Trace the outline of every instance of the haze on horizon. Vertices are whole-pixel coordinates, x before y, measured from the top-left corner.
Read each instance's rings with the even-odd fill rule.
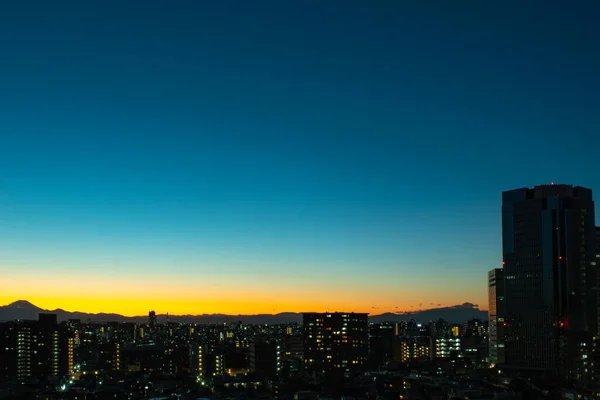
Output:
[[[597,150],[600,146],[600,42],[600,4],[580,1],[576,6],[543,2],[456,5],[445,2],[283,2],[268,0],[257,3],[235,1],[166,3],[157,1],[97,2],[27,0],[0,4],[0,94],[0,130],[0,305],[24,298],[42,308],[144,315],[151,309],[161,314],[246,314],[338,310],[378,313],[471,303],[487,309],[486,272],[501,265],[500,206],[502,190],[553,182],[587,186],[600,196]]]

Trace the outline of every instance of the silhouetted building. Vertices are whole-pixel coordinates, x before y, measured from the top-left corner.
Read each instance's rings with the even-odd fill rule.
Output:
[[[274,338],[254,337],[250,344],[249,361],[250,371],[265,377],[272,378],[278,375],[281,369],[281,346]]]
[[[98,348],[98,366],[99,370],[107,372],[112,371],[119,371],[121,368],[121,346],[119,342],[114,341],[100,344]]]
[[[594,287],[592,291],[592,295],[596,302],[588,306],[592,309],[591,315],[592,313],[593,324],[591,324],[590,330],[593,336],[600,336],[600,227],[595,227],[595,243],[596,247],[595,252],[595,266],[590,273],[592,282]],[[593,316],[593,310],[596,310],[595,319]]]
[[[16,323],[12,322],[8,322],[0,324],[0,381],[9,381],[17,378],[17,342],[18,328]]]
[[[170,374],[170,365],[167,355],[167,349],[161,345],[137,345],[135,346],[126,346],[120,349],[121,359],[121,368],[130,372],[152,372],[166,374]]]
[[[464,331],[461,339],[462,355],[472,366],[481,366],[484,361],[488,358],[489,347],[488,336],[488,323],[478,319],[470,319],[464,326]]]
[[[446,321],[441,318],[436,321],[430,323],[430,333],[432,337],[437,338],[446,338],[451,336],[451,328],[450,324]]]
[[[22,382],[31,379],[45,380],[67,375],[73,370],[73,338],[69,335],[66,325],[58,326],[55,314],[39,314],[39,321],[21,321],[5,323],[0,326],[0,345],[2,349],[0,353],[0,379],[11,380],[15,379]]]
[[[59,376],[66,376],[70,374],[74,371],[75,347],[75,335],[67,323],[63,323],[58,326],[59,362]]]
[[[138,338],[138,326],[134,323],[121,323],[118,328],[118,340],[127,343],[135,343]]]
[[[189,345],[189,368],[191,373],[203,377],[215,377],[224,375],[226,368],[226,354],[220,349],[204,344],[196,344]]]
[[[369,324],[369,363],[371,368],[377,368],[382,366],[388,361],[392,360],[393,348],[393,344],[396,337],[396,324],[392,323],[383,323],[379,324]]]
[[[307,370],[326,371],[338,369],[346,373],[361,369],[365,366],[368,355],[368,313],[341,313],[303,313],[304,362]]]
[[[205,371],[204,364],[204,349],[203,345],[195,343],[195,344],[190,345],[189,350],[190,362],[189,362],[191,373],[198,376],[204,376]]]
[[[205,376],[220,376],[224,375],[226,367],[225,362],[225,356],[222,352],[218,351],[214,351],[210,352],[207,352],[204,357],[204,366]]]
[[[589,381],[596,384],[596,393],[600,392],[600,332],[593,332],[592,346],[591,349],[590,354],[586,354],[586,359],[588,365],[584,364],[584,368],[589,368]],[[596,268],[600,268],[600,227],[596,227]],[[600,300],[598,298],[600,295],[600,276],[596,275],[596,294],[597,304],[600,304]],[[600,305],[597,309],[598,312],[597,319],[600,319]],[[600,397],[600,394],[597,396]]]
[[[283,339],[282,366],[282,370],[285,375],[293,374],[300,371],[303,367],[304,349],[303,337],[298,335],[286,335]]]
[[[505,324],[505,311],[504,288],[504,271],[501,269],[493,269],[488,274],[488,297],[489,301],[488,310],[489,332],[489,358],[491,363],[496,364],[504,364],[505,360],[504,328]]]
[[[156,327],[157,323],[157,317],[155,311],[150,311],[149,314],[149,328],[152,330]]]
[[[188,374],[191,372],[189,354],[189,345],[183,343],[179,343],[170,347],[168,350],[168,356],[170,367],[170,371],[169,373],[174,375],[181,374]]]
[[[557,370],[563,375],[573,375],[579,367],[577,354],[579,346],[587,340],[589,332],[597,331],[594,282],[585,278],[592,275],[592,263],[595,259],[595,229],[594,206],[591,189],[567,185],[541,185],[531,189],[525,188],[502,192],[502,227],[506,314],[505,319],[505,365],[514,367]]]
[[[17,354],[16,361],[17,363],[16,374],[18,381],[23,381],[32,377],[32,373],[36,373],[35,369],[32,372],[32,365],[36,366],[36,360],[32,360],[32,329],[35,336],[35,329],[34,325],[26,322],[19,324],[16,333],[17,342],[16,345],[16,350]]]

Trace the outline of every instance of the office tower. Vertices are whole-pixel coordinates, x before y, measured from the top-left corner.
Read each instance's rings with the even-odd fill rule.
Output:
[[[594,268],[592,268],[594,289],[591,294],[595,294],[595,303],[590,305],[592,309],[592,314],[595,309],[596,312],[594,321],[595,325],[592,326],[591,330],[592,336],[600,336],[600,227],[595,227],[595,259]]]
[[[590,380],[600,385],[600,332],[593,332],[592,347],[589,362]],[[596,268],[600,268],[600,227],[596,227]],[[600,304],[597,297],[600,296],[600,278],[597,274],[597,281],[596,292],[598,304]],[[596,310],[600,313],[600,307]],[[600,315],[597,315],[597,319],[600,319]]]
[[[303,314],[304,360],[306,369],[325,372],[333,369],[340,370],[346,373],[362,369],[366,363],[368,354],[368,313],[335,313],[307,313]]]
[[[149,326],[150,330],[153,330],[155,327],[157,323],[157,319],[155,311],[150,311],[149,314]]]
[[[600,227],[596,227],[596,271],[600,270]],[[597,312],[599,313],[597,317],[598,329],[597,334],[600,335],[600,301],[597,303],[599,304]],[[597,283],[597,291],[599,297],[600,295],[600,273],[597,272],[598,280]]]
[[[281,345],[274,339],[257,336],[253,338],[250,344],[249,359],[249,363],[250,371],[258,374],[259,376],[271,378],[275,377],[281,372]]]
[[[504,364],[505,360],[504,336],[505,312],[504,289],[504,271],[498,268],[490,271],[488,274],[488,289],[489,303],[488,310],[489,332],[489,359],[492,364]]]
[[[579,367],[577,359],[578,348],[588,340],[588,334],[595,329],[597,312],[593,307],[595,294],[593,290],[594,281],[585,278],[593,275],[595,236],[594,204],[591,190],[586,188],[552,184],[512,190],[502,193],[502,234],[506,313],[505,320],[505,366],[555,370],[564,376],[573,376]]]

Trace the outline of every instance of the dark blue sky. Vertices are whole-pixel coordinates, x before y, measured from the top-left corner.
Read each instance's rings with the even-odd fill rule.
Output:
[[[15,288],[24,290],[26,278],[47,271],[110,271],[121,281],[142,271],[189,280],[207,276],[226,293],[232,281],[249,282],[258,275],[277,286],[298,288],[315,279],[344,274],[344,278],[331,284],[340,296],[361,292],[361,308],[486,300],[486,271],[500,265],[500,191],[554,181],[591,187],[600,196],[600,6],[599,2],[299,1],[15,1],[0,3],[0,272],[12,276]],[[344,304],[358,304],[349,297]]]

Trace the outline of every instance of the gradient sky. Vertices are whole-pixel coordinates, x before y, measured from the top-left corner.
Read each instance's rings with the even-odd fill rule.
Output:
[[[376,313],[473,302],[487,309],[486,271],[501,265],[500,214],[501,190],[552,182],[590,186],[600,197],[600,6],[599,2],[519,1],[510,2],[400,1],[33,1],[0,1],[0,305],[24,298],[44,308],[143,314],[152,308],[160,313],[245,313],[340,310]]]

